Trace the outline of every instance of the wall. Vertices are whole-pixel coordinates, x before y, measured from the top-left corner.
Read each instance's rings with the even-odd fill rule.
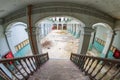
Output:
[[[18,24],[20,25],[15,25],[10,28],[7,32],[8,33],[6,33],[9,44],[11,49],[14,55],[16,53],[15,46],[27,39],[28,39],[28,35],[26,31],[25,30],[26,27],[22,25]]]
[[[4,32],[2,26],[0,24],[0,55],[2,56],[6,54],[9,50],[8,45],[7,45],[5,37],[3,33]]]
[[[96,36],[95,37],[102,39],[100,40],[106,41],[107,37],[108,28],[107,30],[106,28],[102,26],[98,26],[96,30]]]
[[[0,56],[1,54],[0,58],[0,60],[2,56],[6,54],[9,50],[8,45],[7,45],[5,37],[3,33],[4,32],[2,26],[0,24]],[[5,68],[3,64],[0,64],[0,66],[6,73],[7,75],[8,73],[8,76],[12,77],[11,76],[11,75],[9,71]]]
[[[114,46],[118,49],[120,50],[120,31],[116,31],[116,34],[113,42],[113,46]]]

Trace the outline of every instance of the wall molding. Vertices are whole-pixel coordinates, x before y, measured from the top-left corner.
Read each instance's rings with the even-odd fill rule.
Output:
[[[34,5],[33,6],[32,10],[32,14],[35,14],[40,13],[38,14],[43,13],[52,13],[50,12],[56,13],[65,12],[70,13],[74,13],[72,14],[76,13],[85,14],[91,16],[97,17],[97,18],[106,20],[113,23],[115,19],[113,18],[109,15],[94,8],[89,7],[84,5],[74,3],[66,2],[58,2],[60,3],[56,2],[45,2],[47,3],[42,3]],[[14,12],[10,14],[5,17],[4,16],[5,22],[6,23],[12,20],[26,16],[26,12],[27,12],[26,8],[27,7],[23,8]]]

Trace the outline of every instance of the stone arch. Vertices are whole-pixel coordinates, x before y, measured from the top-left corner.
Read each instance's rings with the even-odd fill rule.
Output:
[[[106,23],[97,23],[93,25],[92,28],[95,29],[96,27],[100,27],[101,26],[111,31],[113,31],[112,27],[108,24]]]
[[[92,28],[96,30],[95,31],[92,35],[90,45],[91,49],[92,49],[92,47],[94,47],[94,49],[96,49],[97,53],[102,53],[97,55],[100,55],[98,56],[105,57],[106,54],[107,56],[107,49],[110,43],[112,36],[114,33],[114,31],[110,25],[106,23],[97,23],[93,25]],[[92,50],[93,52],[93,53],[96,53],[94,52],[96,50],[94,50]],[[93,54],[95,55],[96,55],[96,54]]]
[[[26,24],[22,22],[14,22],[10,24],[6,27],[5,31],[6,39],[6,40],[8,44],[10,50],[14,55],[16,57],[21,57],[26,55],[30,55],[27,53],[32,51],[31,50],[30,45],[28,45],[29,43],[29,38],[27,32],[26,33],[27,24]],[[23,53],[19,52],[23,50],[23,48],[26,48],[26,51],[23,51]]]
[[[45,2],[47,3],[42,3],[34,5],[33,4],[32,10],[32,14],[33,24],[34,24],[39,20],[45,17],[54,16],[65,15],[74,17],[80,20],[87,25],[85,26],[88,27],[92,27],[92,25],[99,22],[103,22],[108,24],[113,27],[114,23],[114,19],[110,16],[98,10],[91,8],[87,6],[74,3],[64,2],[65,3],[61,2],[49,2],[51,3]],[[26,8],[24,8],[22,9],[17,11],[12,14],[9,15],[5,17],[5,23],[7,23],[14,20],[20,20],[24,21],[24,20],[28,21],[27,20],[25,16],[26,16],[26,12],[27,12]]]
[[[17,25],[23,25],[23,27],[27,28],[27,24],[22,22],[16,22],[18,21],[11,23],[5,28],[5,31],[7,31],[13,27]]]

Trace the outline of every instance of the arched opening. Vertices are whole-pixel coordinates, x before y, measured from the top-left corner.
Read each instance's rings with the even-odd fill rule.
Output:
[[[38,44],[39,48],[43,49],[42,50],[42,53],[46,53],[47,51],[49,53],[49,57],[53,59],[68,59],[70,58],[70,54],[73,53],[77,53],[78,47],[79,47],[79,43],[80,31],[81,27],[84,27],[84,24],[79,20],[75,18],[67,16],[54,16],[52,17],[48,17],[41,20],[36,23],[37,26],[36,27],[38,28],[36,33],[40,33],[40,35],[38,39],[37,37],[37,41],[39,38]],[[39,42],[40,40],[40,44]]]
[[[93,25],[93,29],[95,29],[95,32],[92,33],[91,41],[90,42],[89,49],[91,52],[89,53],[93,56],[105,57],[106,53],[107,55],[106,50],[107,48],[105,47],[108,47],[110,43],[108,42],[111,40],[113,32],[112,28],[107,24],[105,23],[98,23]]]
[[[14,22],[16,23],[12,23],[9,25],[8,26],[5,31],[5,33],[7,40],[9,46],[10,52],[7,52],[13,54],[15,58],[16,57],[20,57],[32,55],[32,52],[30,46],[27,31],[26,33],[27,24],[26,24],[22,22]]]

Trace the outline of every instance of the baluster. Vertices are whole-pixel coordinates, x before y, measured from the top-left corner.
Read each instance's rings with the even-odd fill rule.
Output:
[[[81,61],[83,61],[81,66],[81,70],[84,71],[83,68],[84,68],[85,60],[85,56],[83,56],[83,60]]]
[[[5,79],[6,80],[13,80],[3,71],[0,67],[0,71],[1,77]]]
[[[107,74],[111,69],[114,65],[112,65],[114,64],[110,65],[109,69],[107,70],[99,80],[103,80],[102,79],[106,74],[107,76]]]
[[[28,71],[29,69],[31,76],[32,74],[32,70],[31,70],[29,65],[27,63],[25,58],[24,61],[27,67],[28,67]]]
[[[88,68],[86,72],[85,70],[86,74],[89,74],[89,71],[95,60],[96,59],[92,59],[92,60],[89,67]]]
[[[38,61],[38,67],[42,66],[41,65],[40,57],[39,56],[37,57]]]
[[[23,79],[25,79],[26,78],[18,68],[16,65],[16,61],[14,61],[13,65],[20,74],[22,75]]]
[[[36,67],[35,63],[33,59],[35,57],[31,57],[31,61],[34,69],[36,71],[37,70]]]
[[[110,79],[110,80],[114,80],[114,79],[120,72],[120,67],[116,72]]]
[[[47,51],[47,60],[49,60],[49,56]]]
[[[88,74],[92,75],[93,71],[95,70],[98,65],[100,61],[101,60],[98,61],[97,59],[97,62],[95,66],[91,72]]]
[[[29,58],[27,58],[26,61],[33,75],[34,70],[32,68],[31,64],[29,60]]]
[[[83,71],[85,71],[87,62],[89,62],[86,60],[90,58],[85,57],[85,64],[83,68]]]
[[[100,74],[101,69],[105,66],[105,62],[104,61],[101,67],[96,73],[93,77],[94,79],[96,77],[99,72]]]
[[[84,66],[84,71],[85,71],[87,67],[90,60],[90,58],[85,58],[87,59],[85,60],[89,59],[88,60],[86,63],[85,68]]]
[[[28,76],[29,74],[23,65],[21,60],[18,61],[26,73]]]
[[[77,66],[79,66],[79,56],[77,56]]]
[[[83,56],[80,56],[79,59],[80,59],[79,62],[79,70],[81,68]]]
[[[37,69],[37,63],[35,62],[35,58],[34,57],[32,58],[36,71]]]
[[[28,60],[32,70],[35,71],[35,70],[31,62],[30,58],[28,58]]]
[[[20,79],[14,74],[16,73],[12,73],[14,72],[10,69],[9,69],[8,65],[11,66],[7,63],[4,63],[5,66],[14,77],[18,80]]]

